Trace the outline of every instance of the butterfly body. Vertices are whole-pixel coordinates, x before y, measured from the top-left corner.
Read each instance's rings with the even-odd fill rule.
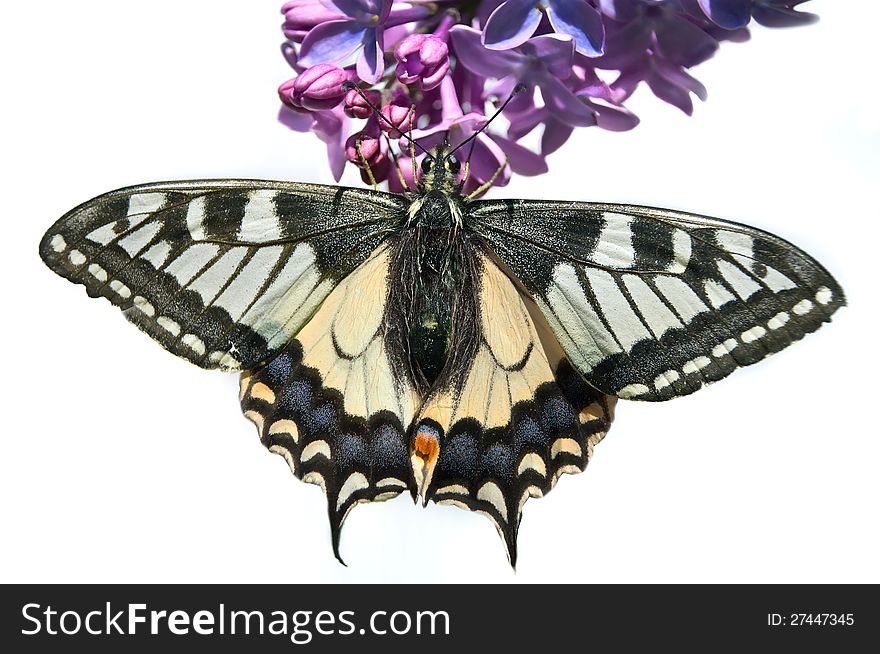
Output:
[[[424,164],[417,191],[407,196],[321,185],[243,180],[176,182],[141,185],[104,194],[64,215],[45,235],[39,253],[53,270],[119,306],[128,318],[167,349],[203,367],[241,371],[241,406],[267,448],[285,458],[296,476],[325,490],[336,556],[342,524],[356,503],[389,499],[405,491],[424,500],[456,505],[487,515],[502,534],[512,563],[516,558],[516,535],[525,501],[548,493],[562,474],[581,472],[612,422],[616,398],[658,401],[688,394],[786,346],[825,323],[844,302],[842,290],[820,264],[785,240],[746,226],[680,212],[628,205],[522,200],[472,200],[462,197],[458,163],[442,147]]]

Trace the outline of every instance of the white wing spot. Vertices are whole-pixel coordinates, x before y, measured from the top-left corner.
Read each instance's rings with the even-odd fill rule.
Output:
[[[762,288],[756,281],[731,262],[723,259],[717,259],[717,265],[723,277],[741,299],[745,300]]]
[[[132,195],[129,200],[128,212],[128,216],[153,213],[161,208],[167,198],[165,193],[158,192],[154,193],[145,193]]]
[[[767,326],[772,330],[776,330],[781,328],[790,321],[790,315],[784,311],[777,314],[768,321]]]
[[[260,400],[264,401],[270,404],[274,404],[276,397],[274,391],[263,382],[256,382],[250,390],[251,397]]]
[[[275,207],[274,200],[277,194],[277,190],[265,189],[258,189],[248,193],[248,201],[246,205],[238,234],[238,240],[248,242],[266,242],[278,240],[282,237],[281,225]]]
[[[517,469],[517,476],[522,475],[527,470],[533,470],[543,477],[547,476],[546,466],[542,458],[538,454],[529,452],[524,455]]]
[[[120,240],[116,243],[125,250],[129,255],[133,257],[139,253],[158,233],[162,225],[156,221],[145,225],[132,232]]]
[[[672,244],[672,261],[667,267],[667,272],[674,274],[680,274],[684,273],[689,263],[692,253],[692,243],[690,235],[682,229],[675,229],[673,233]]]
[[[792,309],[793,312],[798,315],[804,315],[810,312],[814,306],[812,302],[808,299],[804,299],[797,303]]]
[[[553,443],[551,447],[551,458],[554,459],[563,453],[571,454],[579,457],[582,456],[582,450],[579,444],[574,439],[568,438],[558,438]]]
[[[746,331],[741,334],[741,338],[744,343],[751,343],[761,338],[767,334],[767,330],[760,326],[755,326]]]
[[[626,215],[606,212],[603,216],[605,223],[601,231],[596,248],[590,257],[592,261],[599,265],[614,268],[629,268],[634,264],[635,254],[632,241],[631,217]]]
[[[94,263],[89,265],[88,272],[96,279],[101,282],[106,282],[108,278],[108,275],[105,269],[98,264]]]
[[[462,495],[466,496],[470,494],[467,488],[461,485],[457,484],[453,484],[441,488],[436,491],[437,494],[451,494]]]
[[[158,242],[152,246],[145,252],[141,256],[142,259],[147,261],[157,270],[165,263],[171,251],[171,244],[167,241],[163,240]]]
[[[190,202],[187,209],[186,221],[187,227],[191,237],[194,241],[205,240],[206,236],[203,223],[205,208],[205,196],[199,196]]]
[[[740,255],[750,259],[754,259],[754,241],[752,237],[741,232],[723,231],[716,231],[716,241],[720,247],[732,254]]]
[[[197,336],[189,333],[182,336],[181,342],[195,352],[196,354],[200,356],[204,355],[206,351],[206,347],[203,341]]]
[[[657,376],[654,381],[654,385],[657,391],[660,391],[664,388],[671,385],[680,379],[680,375],[678,371],[674,370],[669,370]]]
[[[685,363],[682,367],[682,371],[686,374],[693,374],[710,365],[712,361],[707,357],[701,356]]]
[[[302,477],[302,481],[306,483],[314,484],[319,486],[326,491],[326,483],[324,477],[319,473],[315,471],[310,471],[312,472],[307,473]]]
[[[737,299],[724,286],[713,280],[706,280],[704,283],[704,290],[713,308],[717,309],[728,302]]]
[[[740,344],[734,339],[728,339],[714,347],[711,354],[717,358],[732,354],[730,353]]]
[[[650,392],[650,388],[643,384],[630,384],[619,390],[616,395],[623,399],[629,399],[643,395],[644,395]]]
[[[297,425],[294,421],[287,419],[281,419],[272,423],[268,431],[269,435],[285,434],[289,435],[295,444],[299,442],[299,433]]]
[[[485,483],[477,492],[477,499],[491,503],[506,522],[507,520],[507,510],[502,491],[495,483],[490,481]]]
[[[336,510],[340,510],[343,505],[354,492],[367,488],[370,485],[367,479],[361,472],[354,472],[347,478],[340,489],[337,501]]]
[[[68,256],[71,263],[76,266],[79,266],[85,263],[87,259],[80,251],[76,250],[71,250]]]
[[[138,295],[133,298],[133,306],[143,313],[152,318],[155,314],[155,310],[153,306],[147,299],[143,297]]]
[[[66,242],[62,235],[58,234],[52,236],[49,243],[51,248],[57,253],[63,252],[67,247]]]
[[[180,334],[181,328],[179,324],[175,321],[169,318],[164,316],[160,316],[156,321],[158,325],[176,337]]]
[[[389,487],[395,487],[406,488],[406,483],[399,479],[392,477],[388,477],[380,480],[374,485],[378,488]]]
[[[330,448],[327,442],[323,440],[317,440],[308,444],[302,451],[301,460],[304,462],[320,454],[324,455],[328,460],[331,459],[331,453]]]
[[[818,303],[822,305],[828,305],[832,300],[833,296],[832,291],[828,288],[823,286],[819,289],[815,295],[815,298]]]
[[[124,299],[128,299],[131,295],[131,290],[123,283],[118,280],[113,279],[109,284],[110,288],[121,297]]]

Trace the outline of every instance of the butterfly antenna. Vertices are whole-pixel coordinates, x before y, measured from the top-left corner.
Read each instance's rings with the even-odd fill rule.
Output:
[[[359,136],[355,143],[356,152],[372,185],[374,191],[376,191],[378,187],[377,182],[370,165],[368,161],[361,151],[361,144],[362,140]]]
[[[518,83],[507,98],[502,104],[480,129],[463,141],[451,151],[448,154],[452,154],[463,147],[465,145],[475,140],[478,135],[487,129],[494,119],[500,115],[516,95],[525,91],[527,87],[522,83]]]
[[[410,192],[411,190],[401,168],[399,160],[391,145],[389,137],[385,134],[384,136],[388,142],[389,152],[396,172],[403,189]]]
[[[370,100],[357,85],[350,81],[346,81],[342,85],[343,90],[354,90],[369,107],[373,110],[374,114],[377,118],[385,123],[398,133],[398,138],[406,135],[400,129],[384,116],[381,112]],[[429,151],[415,141],[410,138],[409,140],[424,153],[430,155]]]

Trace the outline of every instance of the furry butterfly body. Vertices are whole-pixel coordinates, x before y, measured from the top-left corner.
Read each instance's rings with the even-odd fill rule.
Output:
[[[679,212],[626,205],[522,200],[470,200],[461,195],[457,163],[442,147],[428,156],[417,194],[399,195],[334,186],[237,180],[202,181],[144,185],[107,193],[67,213],[46,233],[39,251],[50,268],[119,306],[132,321],[167,349],[203,367],[242,371],[240,404],[267,448],[284,457],[297,477],[325,488],[335,553],[346,514],[359,502],[389,499],[403,492],[484,513],[494,521],[515,563],[517,530],[525,500],[548,493],[562,474],[582,471],[611,424],[616,399],[663,400],[687,394],[789,345],[825,322],[845,301],[840,287],[816,261],[784,240],[750,227]]]

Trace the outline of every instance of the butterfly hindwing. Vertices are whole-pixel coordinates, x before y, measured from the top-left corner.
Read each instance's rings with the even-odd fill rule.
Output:
[[[693,392],[705,384],[719,380],[741,366],[752,364],[814,331],[845,303],[843,292],[827,271],[806,253],[776,236],[742,225],[680,212],[628,205],[508,200],[474,202],[469,215],[473,227],[510,268],[540,309],[574,367],[598,390],[627,399],[663,400]]]
[[[421,400],[410,380],[393,373],[385,337],[385,314],[388,288],[389,248],[383,244],[331,292],[320,308],[289,344],[264,367],[241,376],[241,401],[244,414],[255,424],[265,446],[284,457],[298,478],[322,486],[327,496],[334,550],[337,556],[341,529],[347,513],[359,502],[389,499],[406,490],[415,491],[408,444],[408,430]]]
[[[43,259],[56,273],[85,286],[91,296],[103,296],[122,309],[126,317],[170,351],[206,368],[246,369],[259,364],[281,349],[309,318],[333,287],[370,254],[397,224],[406,202],[398,196],[356,189],[307,184],[238,180],[218,180],[148,184],[114,191],[82,204],[61,218],[45,235],[39,249]]]
[[[590,386],[574,371],[551,334],[538,335],[542,317],[489,256],[476,251],[478,277],[479,344],[473,361],[463,378],[444,388],[437,389],[427,398],[417,420],[413,437],[418,455],[420,441],[427,444],[421,450],[427,460],[431,455],[433,438],[439,443],[434,461],[426,461],[427,479],[418,479],[418,461],[413,461],[418,482],[425,483],[424,499],[459,506],[485,514],[492,519],[506,543],[511,563],[516,562],[516,537],[523,505],[528,498],[547,494],[562,474],[582,472],[591,455],[593,446],[605,435],[612,419],[615,398],[606,396]]]

